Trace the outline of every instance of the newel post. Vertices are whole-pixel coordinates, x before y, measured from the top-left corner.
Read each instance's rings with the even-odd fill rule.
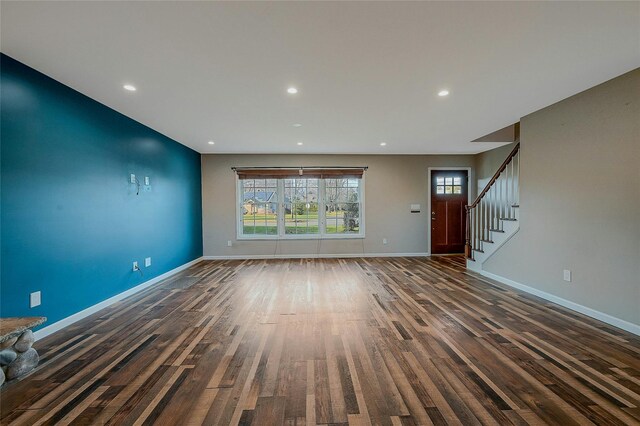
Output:
[[[470,207],[468,204],[466,207],[465,205],[466,215],[466,227],[465,256],[470,259],[472,258],[471,235]]]

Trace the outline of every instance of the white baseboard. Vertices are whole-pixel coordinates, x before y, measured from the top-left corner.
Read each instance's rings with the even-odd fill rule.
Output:
[[[481,269],[479,274],[509,286],[544,299],[588,316],[619,328],[634,334],[640,336],[640,325],[635,324],[596,310],[576,303],[540,290],[494,274]]]
[[[238,255],[216,256],[204,256],[203,260],[251,260],[274,259],[294,259],[317,258],[355,258],[364,257],[368,258],[379,257],[429,257],[430,253],[357,253],[331,254],[315,253],[313,254],[287,254],[265,255]]]
[[[63,319],[34,332],[36,340],[41,339],[70,325],[84,318],[125,298],[143,290],[203,260],[203,256],[193,260],[145,282],[116,295]]]

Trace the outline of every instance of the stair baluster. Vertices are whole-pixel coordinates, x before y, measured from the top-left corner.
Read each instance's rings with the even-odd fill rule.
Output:
[[[465,253],[468,259],[474,260],[474,251],[483,252],[484,242],[492,242],[492,232],[504,232],[504,221],[516,220],[516,214],[515,209],[519,207],[519,184],[520,162],[519,150],[520,144],[518,143],[475,200],[470,205],[466,206],[466,240]]]

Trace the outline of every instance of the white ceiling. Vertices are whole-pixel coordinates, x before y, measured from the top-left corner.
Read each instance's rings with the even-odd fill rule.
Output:
[[[518,121],[520,117],[640,66],[640,2],[526,2],[441,2],[228,2],[1,2],[1,50],[6,54],[200,152],[235,153],[477,153],[498,145],[471,141]],[[134,94],[121,89],[124,83],[132,83],[139,89]],[[288,86],[296,86],[300,92],[294,96],[285,93]],[[452,94],[440,99],[436,93],[446,87]]]

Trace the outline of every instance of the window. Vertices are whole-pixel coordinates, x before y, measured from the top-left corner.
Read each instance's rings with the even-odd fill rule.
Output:
[[[326,227],[325,229],[327,234],[355,234],[359,233],[360,225],[360,179],[325,179],[325,212]]]
[[[436,185],[436,194],[462,194],[462,177],[437,177]]]
[[[243,234],[252,235],[277,235],[278,211],[278,195],[277,180],[273,179],[249,179],[241,181],[242,187],[240,192],[242,220],[242,230]]]
[[[260,239],[341,238],[362,238],[364,234],[364,226],[363,179],[351,177],[333,177],[329,178],[300,176],[271,179],[262,179],[247,177],[238,177],[238,239]]]
[[[294,235],[312,235],[320,233],[319,196],[319,179],[315,178],[296,178],[292,179],[284,179],[284,192],[285,196],[284,203],[285,234]]]

